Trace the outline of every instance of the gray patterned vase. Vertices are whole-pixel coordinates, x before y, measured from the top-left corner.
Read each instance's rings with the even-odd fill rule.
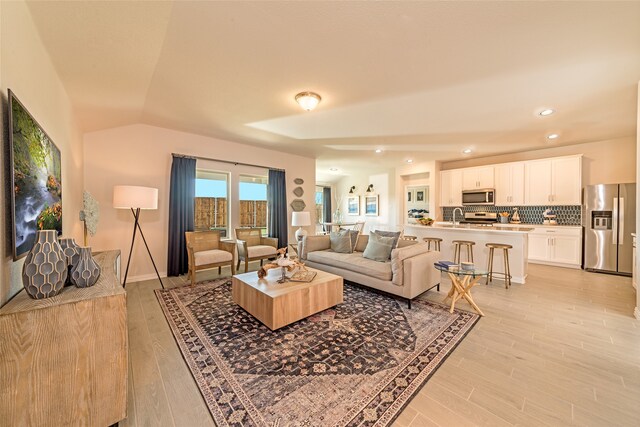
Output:
[[[67,279],[64,286],[71,285],[71,272],[72,268],[76,265],[79,259],[79,247],[73,238],[60,238],[59,243],[63,250],[67,260],[68,272]]]
[[[93,258],[92,256],[90,247],[78,247],[79,253],[79,258],[77,264],[72,268],[71,275],[71,280],[74,285],[81,288],[93,286],[96,282],[100,275],[101,271],[100,267]]]
[[[68,274],[66,257],[57,239],[57,230],[38,230],[36,233],[36,239],[34,245],[27,255],[23,266],[22,275],[23,285],[28,295],[35,299],[41,299],[55,296],[62,291]]]

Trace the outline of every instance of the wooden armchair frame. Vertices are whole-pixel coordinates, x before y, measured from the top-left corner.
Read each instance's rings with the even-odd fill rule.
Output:
[[[235,275],[236,271],[235,259],[236,243],[232,241],[220,241],[220,231],[199,231],[195,232],[185,232],[187,247],[189,267],[188,276],[191,280],[191,284],[195,285],[196,272],[217,267],[220,275],[222,266],[230,266],[232,275]],[[225,251],[231,253],[231,260],[227,261],[196,266],[195,263],[195,253],[203,251],[213,250],[215,249]]]
[[[263,260],[276,257],[275,253],[272,255],[268,255],[249,257],[247,256],[249,247],[258,245],[271,246],[277,250],[278,248],[278,239],[276,238],[262,236],[262,229],[258,228],[237,228],[235,231],[237,242],[238,258],[236,270],[240,269],[241,260],[244,260],[245,273],[248,271],[248,263],[251,261],[255,261],[260,260],[260,265],[263,266]]]

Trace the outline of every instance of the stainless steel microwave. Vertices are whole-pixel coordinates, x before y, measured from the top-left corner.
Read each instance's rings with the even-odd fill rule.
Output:
[[[462,205],[495,205],[495,189],[477,189],[475,190],[466,190],[462,192]]]

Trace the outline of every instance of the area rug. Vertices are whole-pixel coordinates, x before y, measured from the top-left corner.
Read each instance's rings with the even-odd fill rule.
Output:
[[[219,279],[181,288],[156,291],[158,299],[178,344],[217,425],[268,426],[388,426],[478,320],[477,314],[459,310],[451,314],[445,306],[424,300],[415,300],[411,310],[405,302],[349,284],[344,285],[344,304],[272,332],[231,300],[231,279]]]

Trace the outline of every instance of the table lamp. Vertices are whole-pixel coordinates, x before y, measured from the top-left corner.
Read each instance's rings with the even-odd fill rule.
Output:
[[[131,247],[127,263],[123,285],[125,288],[130,263],[135,241],[137,231],[139,231],[151,260],[158,278],[163,288],[164,286],[143,233],[139,222],[141,210],[153,210],[157,209],[158,201],[158,189],[156,188],[138,186],[116,185],[113,191],[113,207],[116,209],[130,209],[134,217],[134,222]]]
[[[299,227],[295,233],[296,240],[298,241],[302,240],[304,236],[308,234],[306,230],[301,227],[311,226],[310,212],[292,212],[292,226]]]

